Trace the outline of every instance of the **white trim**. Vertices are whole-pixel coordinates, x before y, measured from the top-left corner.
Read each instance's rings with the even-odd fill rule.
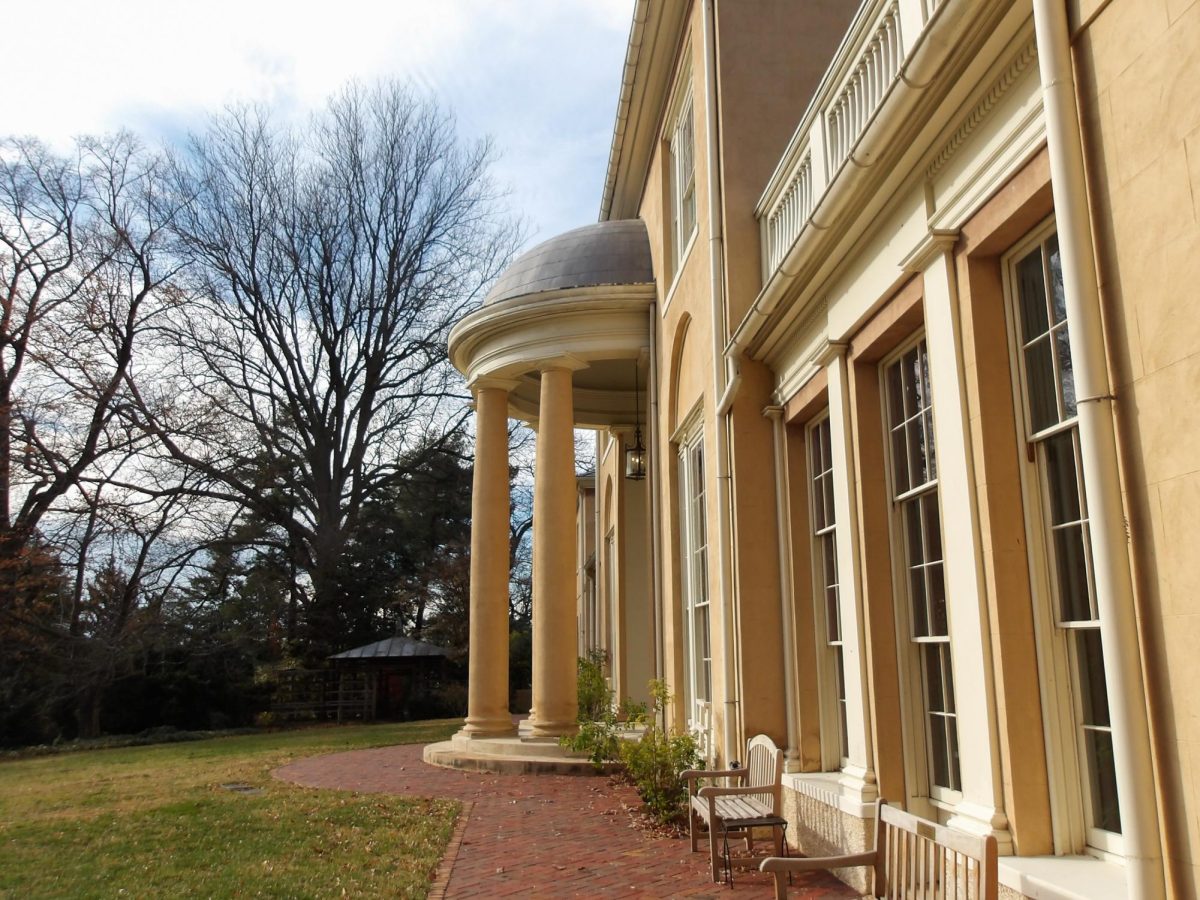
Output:
[[[1124,900],[1128,897],[1127,870],[1123,865],[1105,861],[1091,856],[1053,856],[1019,857],[1001,857],[998,867],[999,883],[1033,900]]]
[[[847,815],[864,820],[874,820],[875,800],[865,801],[855,783],[848,783],[843,773],[833,772],[824,773],[789,773],[783,775],[783,784],[784,788],[818,801]]]

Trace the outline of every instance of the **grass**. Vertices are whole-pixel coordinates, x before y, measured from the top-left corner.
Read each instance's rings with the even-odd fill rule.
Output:
[[[423,743],[445,739],[460,723],[456,720],[392,725],[326,727],[172,744],[44,756],[0,763],[0,898],[174,897],[289,897],[374,896],[425,897],[460,807],[456,802],[306,789],[271,779],[270,771],[294,759],[319,753],[403,743]],[[236,793],[220,786],[238,782],[262,791],[258,794]]]

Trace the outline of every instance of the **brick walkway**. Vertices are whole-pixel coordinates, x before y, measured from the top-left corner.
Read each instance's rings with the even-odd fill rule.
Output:
[[[307,758],[275,770],[275,777],[305,786],[390,794],[453,798],[464,802],[465,823],[461,818],[431,896],[460,897],[648,897],[771,898],[771,881],[757,872],[737,871],[733,890],[709,881],[707,853],[690,854],[687,840],[656,837],[634,826],[628,811],[639,802],[631,789],[602,777],[556,776],[495,776],[433,767],[422,762],[420,746],[408,745]],[[797,879],[789,896],[814,898],[859,896],[831,876],[820,873]]]

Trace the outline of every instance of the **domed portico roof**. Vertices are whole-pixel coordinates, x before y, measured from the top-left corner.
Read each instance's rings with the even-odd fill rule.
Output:
[[[562,365],[574,370],[573,389],[575,421],[579,426],[604,427],[633,422],[635,411],[645,408],[644,399],[635,398],[635,364],[643,369],[650,344],[649,310],[656,295],[647,229],[641,220],[605,221],[569,231],[540,244],[518,257],[502,274],[480,307],[463,318],[450,333],[449,346],[451,360],[472,386],[490,378],[509,385],[510,414],[522,418],[537,419],[541,370]]]
[[[635,219],[603,222],[571,230],[539,244],[516,259],[499,278],[483,302],[487,305],[526,295],[595,286],[642,284],[654,282],[648,236],[644,222]]]

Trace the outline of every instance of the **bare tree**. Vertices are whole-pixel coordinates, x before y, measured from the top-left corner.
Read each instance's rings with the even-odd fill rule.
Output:
[[[0,140],[0,705],[41,703],[82,673],[80,651],[112,638],[89,619],[86,609],[97,569],[93,550],[117,510],[102,487],[137,458],[147,439],[129,423],[129,386],[154,317],[169,299],[178,264],[167,245],[165,226],[175,211],[161,192],[164,158],[146,151],[128,134],[78,140],[71,156],[58,155],[33,139]],[[111,620],[122,632],[134,618],[152,548],[164,534],[147,519],[121,529],[122,539],[137,533],[145,539],[142,558],[132,569],[134,580]],[[140,515],[146,508],[123,489],[122,516]]]
[[[164,228],[174,211],[160,196],[162,158],[145,152],[127,133],[108,138],[79,140],[74,157],[60,157],[33,139],[9,139],[0,143],[0,561],[11,562],[22,555],[44,518],[85,480],[94,466],[109,453],[128,453],[140,438],[122,417],[138,349],[158,305],[156,297],[178,270],[166,247]]]
[[[488,178],[489,145],[461,143],[449,116],[402,86],[386,84],[374,88],[348,87],[302,133],[276,127],[262,110],[236,109],[217,119],[175,162],[176,191],[193,200],[176,223],[181,249],[194,265],[188,299],[163,330],[162,377],[138,393],[142,425],[155,434],[166,453],[206,479],[205,492],[248,508],[282,531],[311,587],[306,618],[314,653],[336,634],[341,600],[337,582],[338,563],[366,503],[421,460],[414,447],[437,451],[461,426],[465,413],[459,385],[445,361],[447,331],[508,261],[519,237],[497,211],[497,195]]]

